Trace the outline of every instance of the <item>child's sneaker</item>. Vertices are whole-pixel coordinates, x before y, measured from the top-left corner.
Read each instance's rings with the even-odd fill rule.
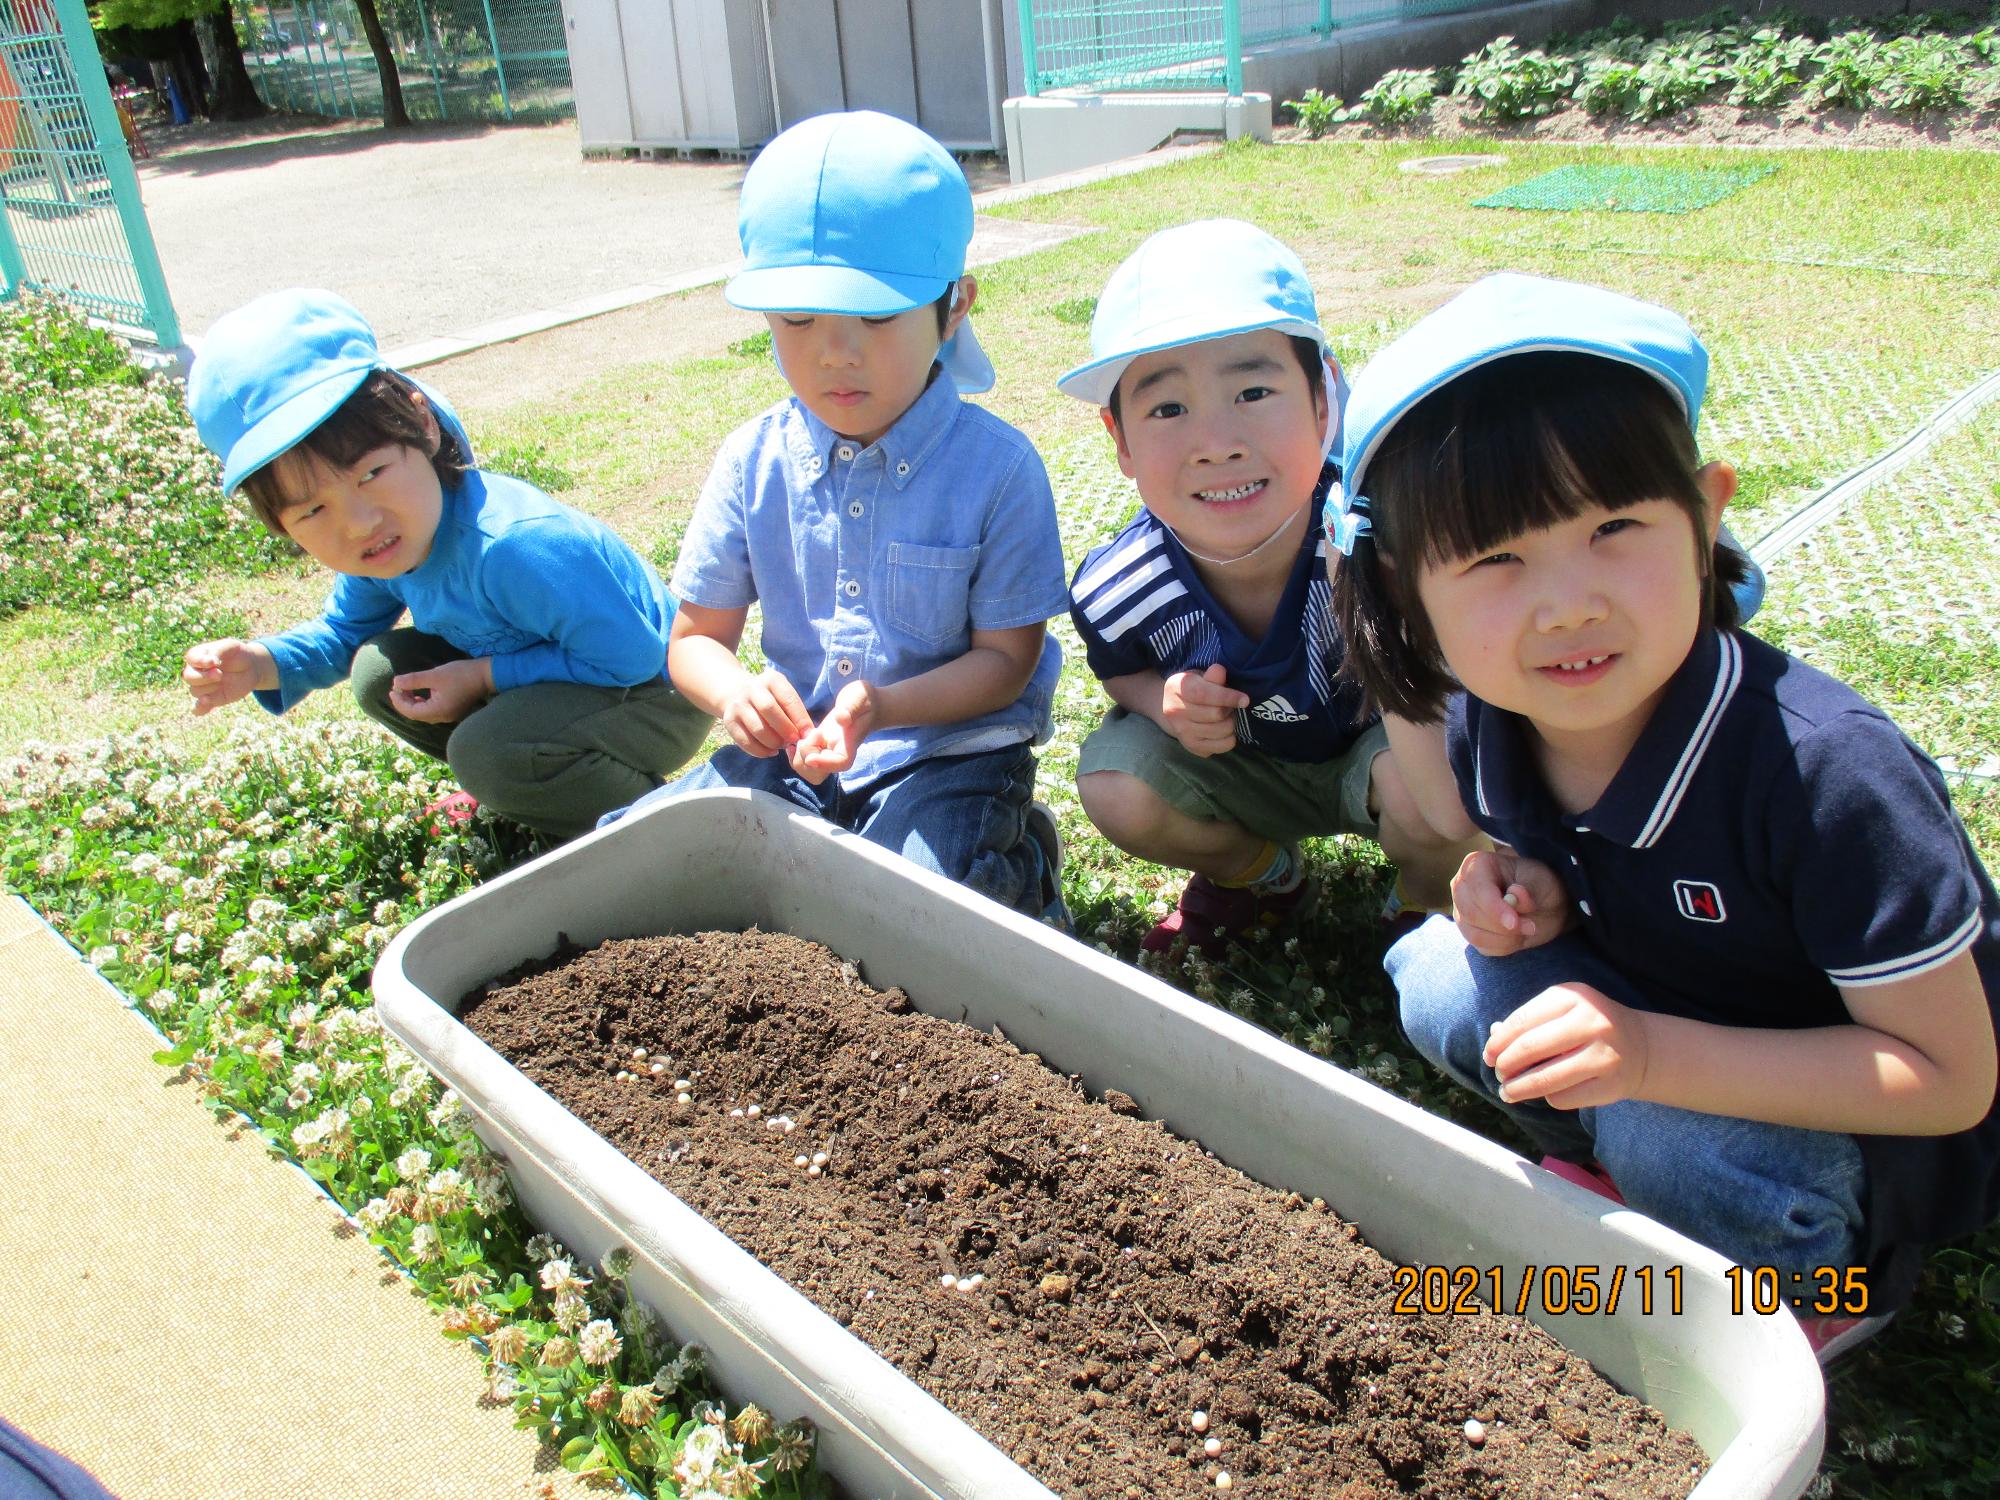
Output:
[[[461,827],[469,823],[478,811],[479,803],[470,793],[460,790],[433,801],[423,809],[424,814],[435,818],[452,827]],[[442,834],[445,830],[436,820],[430,824],[430,832],[435,835]]]
[[[1799,1322],[1819,1364],[1824,1368],[1882,1331],[1895,1316],[1893,1312],[1870,1317],[1816,1316],[1801,1316]]]
[[[1175,910],[1146,934],[1139,945],[1144,952],[1167,952],[1177,941],[1184,940],[1191,951],[1219,952],[1229,934],[1245,936],[1255,931],[1276,929],[1297,914],[1307,898],[1312,883],[1302,879],[1289,890],[1272,894],[1249,887],[1224,887],[1197,873],[1185,885]]]
[[[1575,1163],[1555,1156],[1545,1156],[1538,1164],[1545,1170],[1593,1193],[1622,1205],[1625,1201],[1620,1190],[1602,1166],[1594,1161],[1586,1164]]]
[[[1067,932],[1072,929],[1072,920],[1062,895],[1060,876],[1063,858],[1063,848],[1058,824],[1052,809],[1037,799],[1028,805],[1025,816],[1025,834],[1032,842],[1039,856],[1038,876],[1041,902],[1039,919]]]

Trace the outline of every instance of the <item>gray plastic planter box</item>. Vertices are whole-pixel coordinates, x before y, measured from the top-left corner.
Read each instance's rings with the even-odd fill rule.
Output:
[[[716,791],[668,803],[583,839],[425,915],[397,936],[374,974],[385,1025],[466,1101],[487,1144],[506,1157],[528,1216],[593,1262],[618,1243],[636,1251],[635,1287],[679,1337],[705,1343],[717,1382],[729,1396],[819,1424],[823,1465],[856,1496],[1042,1497],[1049,1491],[521,1075],[454,1018],[460,997],[494,975],[554,950],[560,933],[585,946],[612,937],[757,926],[814,939],[860,965],[871,984],[904,986],[918,1008],[1004,1033],[1098,1091],[1115,1086],[1234,1166],[1271,1185],[1323,1197],[1392,1259],[1429,1265],[1504,1266],[1512,1289],[1526,1266],[1626,1267],[1626,1288],[1615,1315],[1536,1317],[1555,1337],[1693,1436],[1713,1459],[1696,1497],[1795,1497],[1812,1478],[1823,1443],[1823,1381],[1790,1315],[1732,1316],[1723,1258],[1635,1213],[1614,1208],[1511,1154],[1136,971],[760,794]],[[1654,1309],[1645,1314],[1634,1291],[1639,1268],[1653,1268]],[[1682,1309],[1669,1309],[1665,1272],[1681,1267]]]

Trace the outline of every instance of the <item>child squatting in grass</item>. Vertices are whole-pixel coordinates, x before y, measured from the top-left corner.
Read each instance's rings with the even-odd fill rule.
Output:
[[[790,395],[726,438],[698,501],[672,579],[682,602],[669,649],[673,680],[692,702],[717,715],[732,743],[646,802],[714,786],[753,788],[779,796],[1020,912],[1063,920],[1054,816],[1033,798],[1034,745],[1048,739],[1062,652],[1045,627],[1067,600],[1054,497],[1038,453],[1022,433],[960,396],[990,388],[994,375],[966,320],[978,288],[963,266],[974,218],[969,186],[952,156],[915,126],[868,111],[809,118],[772,140],[745,175],[738,214],[746,267],[725,289],[732,304],[765,313]],[[761,603],[764,669],[752,672],[736,656],[752,602]]]
[[[570,838],[660,783],[699,749],[712,721],[672,687],[663,670],[676,603],[652,567],[606,527],[522,481],[474,468],[468,438],[447,406],[406,376],[382,366],[373,332],[355,308],[329,291],[293,290],[268,294],[216,321],[189,376],[189,401],[202,441],[223,460],[225,493],[243,489],[260,521],[338,576],[320,617],[269,637],[207,641],[187,650],[182,677],[201,715],[251,694],[277,714],[310,692],[350,677],[362,712],[423,753],[444,761],[479,804],[552,838]]]
[[[1092,359],[1060,379],[1059,389],[1099,406],[1123,472],[1136,481],[1143,508],[1117,536],[1085,557],[1071,586],[1071,610],[1091,667],[1115,705],[1081,746],[1077,784],[1085,813],[1113,844],[1140,857],[1193,872],[1173,912],[1142,939],[1143,949],[1214,948],[1222,935],[1278,925],[1308,894],[1298,837],[1350,832],[1376,838],[1401,871],[1401,892],[1411,906],[1443,905],[1450,877],[1474,832],[1450,791],[1440,731],[1367,713],[1358,687],[1339,678],[1343,644],[1330,614],[1319,500],[1337,473],[1327,457],[1341,429],[1342,388],[1302,262],[1271,236],[1243,221],[1213,219],[1157,232],[1112,273],[1091,322]],[[1421,809],[1412,785],[1445,788],[1435,826]]]
[[[1995,1112],[2000,905],[1932,760],[1850,688],[1738,629],[1737,556],[1717,540],[1736,474],[1726,462],[1700,462],[1694,436],[1709,358],[1685,322],[1665,310],[1596,288],[1509,274],[1490,277],[1436,311],[1369,363],[1348,403],[1342,486],[1328,501],[1336,614],[1349,643],[1348,672],[1386,712],[1445,723],[1450,764],[1468,812],[1497,847],[1468,856],[1453,883],[1453,921],[1436,916],[1386,955],[1407,1034],[1427,1059],[1506,1110],[1569,1179],[1614,1196],[1749,1267],[1772,1267],[1817,1297],[1840,1272],[1859,1267],[1867,1292],[1805,1321],[1822,1361],[1868,1336],[1910,1295],[1923,1247],[1986,1226],[2000,1210],[2000,1115]]]

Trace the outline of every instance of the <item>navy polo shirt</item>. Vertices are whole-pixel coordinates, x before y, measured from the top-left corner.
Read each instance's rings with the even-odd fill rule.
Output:
[[[1319,764],[1344,752],[1377,718],[1364,710],[1360,689],[1339,676],[1345,648],[1332,616],[1322,509],[1325,493],[1338,469],[1326,464],[1310,505],[1310,520],[1270,625],[1261,638],[1247,636],[1211,594],[1190,557],[1173,533],[1143,508],[1115,538],[1087,554],[1071,584],[1071,613],[1092,670],[1100,680],[1149,671],[1164,677],[1220,662],[1227,671],[1227,684],[1248,694],[1250,705],[1236,712],[1236,741],[1279,760]]]
[[[1701,634],[1632,751],[1594,807],[1571,816],[1555,805],[1538,773],[1526,720],[1460,693],[1448,710],[1448,752],[1466,807],[1486,834],[1558,870],[1577,909],[1574,929],[1631,982],[1636,1005],[1713,1023],[1758,1028],[1806,1028],[1849,1021],[1838,987],[1876,986],[1919,975],[1971,950],[2000,1027],[2000,900],[1954,812],[1940,771],[1882,712],[1842,683],[1742,631]],[[1952,1137],[1858,1137],[1870,1172],[1869,1243],[1880,1298],[1915,1273],[1908,1247],[1975,1230],[2000,1215],[2000,1113]]]

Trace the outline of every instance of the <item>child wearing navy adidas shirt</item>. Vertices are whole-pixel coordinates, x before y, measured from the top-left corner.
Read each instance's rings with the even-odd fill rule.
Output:
[[[1662,309],[1595,288],[1501,274],[1460,295],[1381,353],[1355,383],[1329,528],[1343,557],[1333,585],[1352,675],[1385,711],[1446,722],[1450,762],[1468,811],[1497,847],[1468,857],[1453,884],[1455,922],[1434,918],[1387,955],[1411,1041],[1445,1072],[1497,1102],[1549,1155],[1544,1165],[1809,1292],[1807,1335],[1824,1360],[1875,1331],[1910,1293],[1923,1247],[1984,1226],[2000,1209],[2000,1119],[1994,1112],[2000,969],[2000,904],[1933,763],[1879,710],[1840,683],[1736,628],[1735,556],[1716,541],[1735,471],[1698,458],[1693,435],[1709,361],[1686,323]]]
[[[1439,734],[1365,713],[1359,689],[1338,679],[1343,646],[1330,617],[1319,499],[1334,471],[1325,459],[1340,425],[1341,387],[1303,265],[1290,250],[1246,222],[1214,219],[1156,233],[1112,274],[1092,320],[1092,360],[1062,377],[1060,389],[1098,405],[1124,473],[1136,481],[1143,509],[1118,536],[1086,557],[1071,585],[1072,613],[1092,667],[1116,705],[1081,747],[1077,787],[1086,813],[1110,841],[1132,854],[1192,872],[1175,910],[1142,940],[1143,949],[1215,948],[1226,934],[1277,926],[1307,895],[1297,838],[1345,832],[1375,837],[1398,868],[1412,905],[1441,904],[1466,841],[1477,837],[1450,793]],[[1445,789],[1438,823],[1426,819],[1425,787]]]

